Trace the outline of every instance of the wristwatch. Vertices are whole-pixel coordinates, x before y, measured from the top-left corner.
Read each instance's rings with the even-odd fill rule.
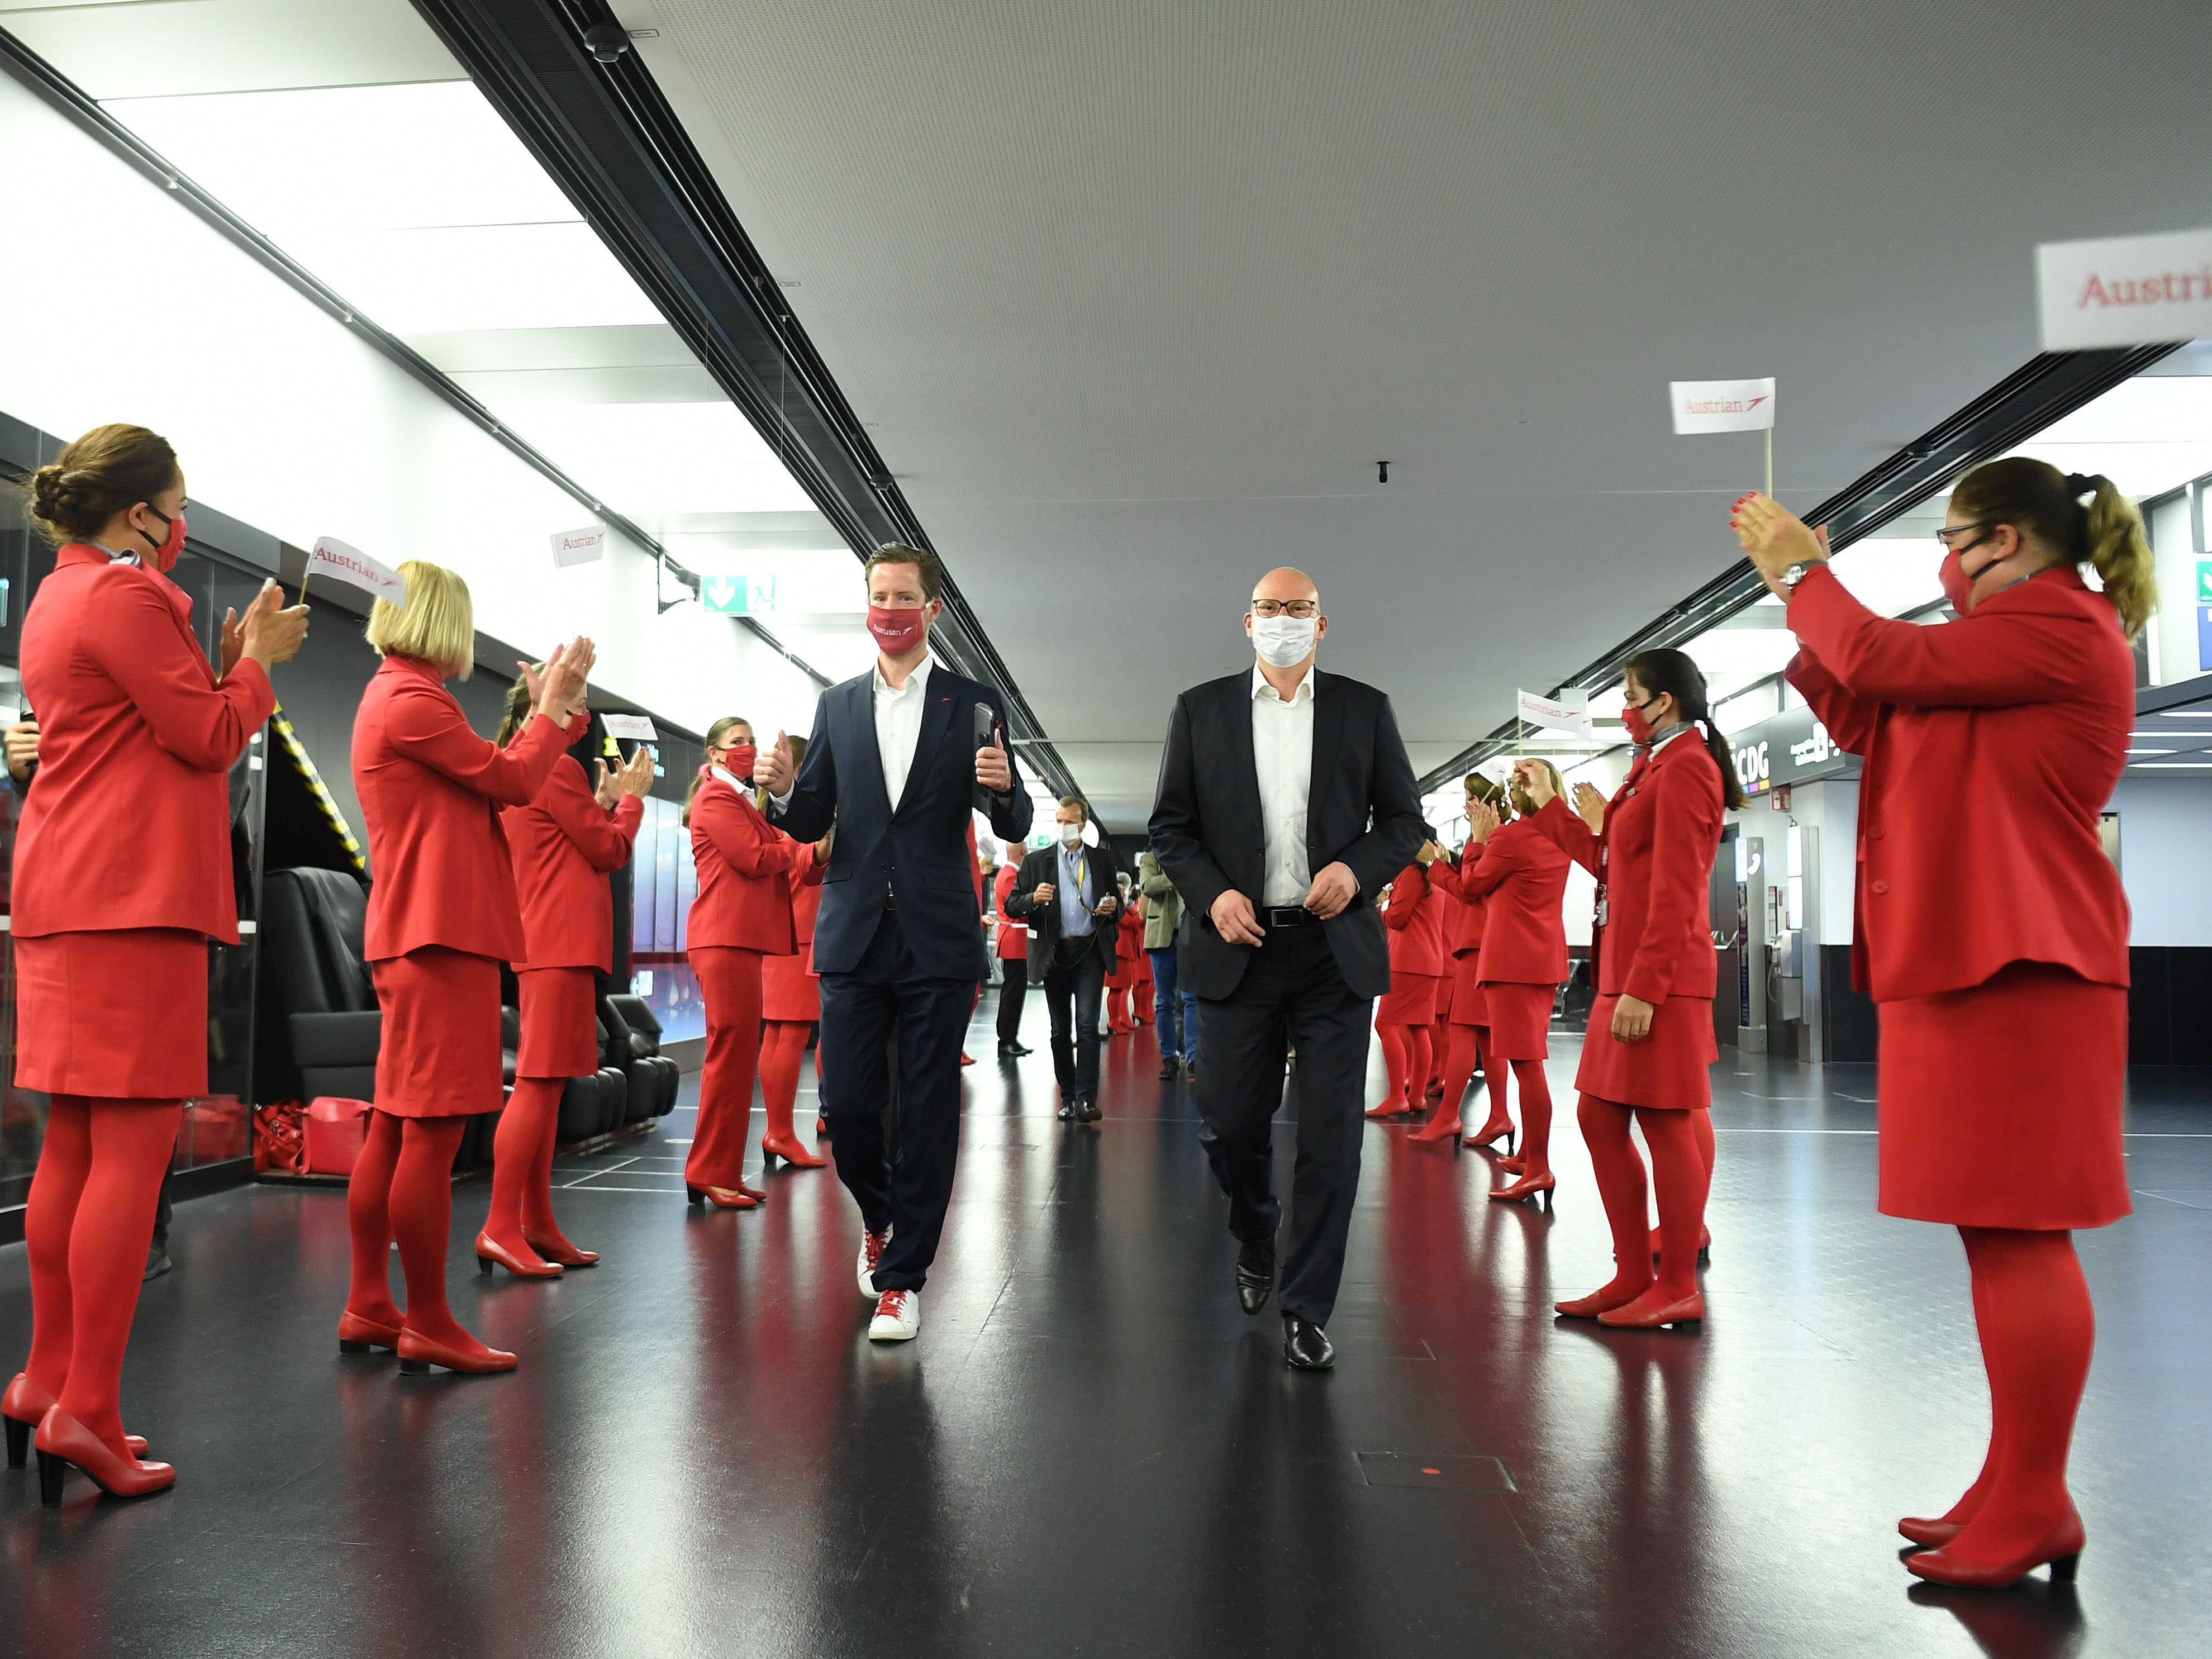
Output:
[[[1826,561],[1802,561],[1791,565],[1781,574],[1780,582],[1785,589],[1793,590],[1808,572],[1816,568]]]

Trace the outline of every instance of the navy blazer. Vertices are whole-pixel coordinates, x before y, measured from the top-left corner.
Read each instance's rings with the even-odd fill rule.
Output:
[[[1190,689],[1178,698],[1171,717],[1149,831],[1152,851],[1186,904],[1178,954],[1178,984],[1202,999],[1224,999],[1235,989],[1255,949],[1223,941],[1214,928],[1210,907],[1224,891],[1235,888],[1259,908],[1263,879],[1265,834],[1252,732],[1252,669]],[[1387,696],[1364,683],[1316,670],[1306,842],[1311,870],[1343,861],[1357,878],[1358,893],[1347,908],[1322,925],[1346,984],[1358,996],[1379,996],[1389,989],[1389,945],[1373,897],[1408,863],[1425,836],[1416,782]]]
[[[894,901],[905,941],[925,975],[981,981],[989,969],[967,835],[973,809],[986,811],[994,834],[1011,842],[1024,838],[1034,807],[1015,763],[1011,794],[994,797],[975,781],[973,707],[986,704],[1002,733],[1006,725],[998,694],[933,662],[914,759],[900,802],[888,800],[873,720],[873,670],[823,692],[806,752],[787,805],[768,811],[769,820],[802,842],[815,841],[836,822],[836,832],[823,881],[813,942],[813,964],[817,974],[848,973],[857,967],[882,921],[887,901]]]

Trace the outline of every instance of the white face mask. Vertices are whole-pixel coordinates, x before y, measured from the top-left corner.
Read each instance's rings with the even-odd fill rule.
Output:
[[[1079,823],[1060,823],[1056,826],[1060,842],[1064,847],[1073,848],[1080,845],[1083,838],[1083,825]]]
[[[1285,669],[1297,665],[1315,651],[1319,619],[1279,616],[1271,617],[1254,617],[1251,620],[1251,639],[1259,658],[1270,665]]]

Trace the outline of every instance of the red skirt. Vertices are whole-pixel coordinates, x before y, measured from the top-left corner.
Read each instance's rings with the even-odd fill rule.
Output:
[[[516,1072],[518,1078],[544,1079],[590,1076],[600,1065],[594,969],[583,967],[562,967],[519,971],[520,1032]]]
[[[2067,1230],[2105,1225],[2130,1212],[2131,1204],[2124,1160],[2122,1114],[2128,1042],[2127,993],[2124,988],[2087,981],[2063,967],[2020,961],[1978,987],[1880,1006],[1878,1208],[1887,1215],[1961,1225],[2027,1230]]]
[[[811,944],[801,944],[794,955],[764,957],[762,965],[763,1018],[770,1022],[817,1022],[821,1017],[818,979],[812,972]]]
[[[1547,1030],[1556,994],[1556,986],[1500,981],[1484,986],[1491,1035],[1490,1053],[1502,1060],[1540,1060],[1548,1057]]]
[[[1443,976],[1392,972],[1390,988],[1378,1004],[1376,1017],[1376,1024],[1426,1025],[1433,1022],[1437,994],[1437,983]]]
[[[1624,1042],[1612,1036],[1611,1024],[1619,994],[1598,997],[1592,1010],[1577,1079],[1578,1091],[1620,1105],[1662,1109],[1709,1109],[1711,1103],[1710,1066],[1717,1058],[1711,998],[1670,997],[1656,1008],[1650,1033],[1638,1042]]]
[[[107,1099],[142,1099],[167,1104],[208,1092],[208,937],[190,929],[148,928],[59,933],[15,939],[17,1036],[15,1087]]]
[[[1454,957],[1449,1021],[1455,1025],[1483,1026],[1491,1023],[1484,988],[1479,983],[1480,952],[1478,949]]]
[[[434,945],[371,963],[382,1020],[374,1103],[378,1110],[404,1118],[463,1115],[499,1111],[503,1103],[499,963],[492,958]]]
[[[1454,1001],[1455,978],[1451,973],[1446,972],[1435,976],[1436,998],[1434,1018],[1437,1023],[1448,1023]]]

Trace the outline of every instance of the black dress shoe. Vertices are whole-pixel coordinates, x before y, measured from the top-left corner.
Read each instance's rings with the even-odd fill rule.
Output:
[[[1296,1370],[1324,1370],[1332,1368],[1335,1358],[1333,1346],[1321,1326],[1287,1313],[1284,1316],[1285,1335],[1284,1352],[1286,1364]]]
[[[1158,1081],[1175,1081],[1181,1074],[1181,1065],[1177,1058],[1169,1057],[1164,1062],[1158,1075]]]
[[[1079,1117],[1080,1108],[1080,1099],[1072,1097],[1063,1097],[1056,1115],[1059,1120],[1064,1121],[1074,1121]]]
[[[1248,1316],[1255,1315],[1264,1308],[1273,1291],[1277,1257],[1273,1238],[1242,1242],[1238,1254],[1235,1278],[1240,1305]]]
[[[1003,1042],[999,1044],[998,1053],[1001,1058],[1011,1057],[1015,1058],[1024,1057],[1031,1054],[1034,1050],[1017,1042]]]
[[[1086,1097],[1077,1103],[1076,1121],[1084,1123],[1094,1123],[1102,1120],[1103,1113],[1094,1098]]]

